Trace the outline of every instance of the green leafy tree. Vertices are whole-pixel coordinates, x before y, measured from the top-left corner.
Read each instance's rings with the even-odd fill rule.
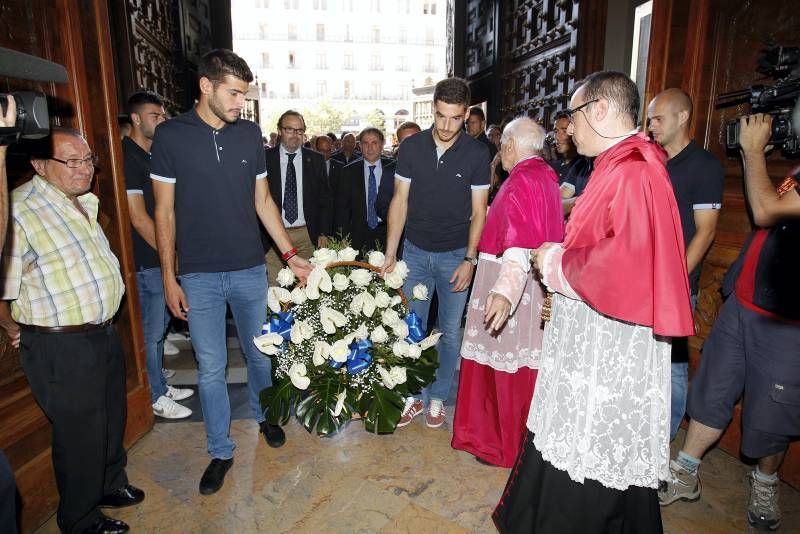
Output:
[[[338,108],[334,106],[327,100],[320,100],[313,108],[306,108],[303,112],[306,124],[307,132],[313,135],[320,135],[329,132],[337,133],[341,131],[342,125],[350,114],[350,110]]]
[[[385,115],[383,111],[379,109],[375,109],[367,113],[366,117],[367,123],[371,126],[376,128],[384,132],[386,128],[386,119]]]

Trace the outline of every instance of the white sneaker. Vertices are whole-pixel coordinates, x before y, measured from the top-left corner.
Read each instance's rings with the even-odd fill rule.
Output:
[[[192,413],[192,410],[175,402],[171,399],[165,396],[162,396],[157,399],[156,403],[152,404],[153,413],[157,416],[168,419],[180,419],[189,417]]]
[[[187,332],[187,334],[175,332],[171,332],[166,336],[166,340],[171,341],[190,341],[190,337],[189,336]]]
[[[164,343],[164,355],[172,356],[173,355],[177,355],[180,351],[180,349],[171,342],[169,340],[165,340]]]
[[[173,401],[181,401],[189,398],[194,395],[194,390],[189,388],[182,389],[167,385],[167,391],[164,396],[168,398]]]
[[[164,378],[165,379],[169,379],[176,375],[176,371],[172,369],[170,369],[162,368],[162,374]]]

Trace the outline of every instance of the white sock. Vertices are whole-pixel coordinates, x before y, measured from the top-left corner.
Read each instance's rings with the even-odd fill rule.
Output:
[[[753,471],[755,477],[761,482],[766,484],[770,484],[774,483],[778,481],[778,476],[777,471],[771,475],[767,475],[760,471],[758,467]]]

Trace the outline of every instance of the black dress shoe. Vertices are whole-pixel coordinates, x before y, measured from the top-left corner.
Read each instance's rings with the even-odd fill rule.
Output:
[[[144,500],[146,494],[142,490],[131,485],[127,485],[104,496],[101,500],[98,506],[102,508],[121,508],[138,504]]]
[[[285,434],[280,425],[271,425],[265,421],[260,424],[260,431],[264,436],[267,443],[270,447],[277,448],[285,444],[286,440]]]
[[[121,534],[129,531],[129,527],[125,522],[108,517],[102,514],[95,522],[82,532],[85,534]]]
[[[223,485],[225,476],[227,472],[233,464],[233,459],[218,459],[214,458],[204,472],[199,485],[199,492],[204,495],[209,495],[217,492]]]

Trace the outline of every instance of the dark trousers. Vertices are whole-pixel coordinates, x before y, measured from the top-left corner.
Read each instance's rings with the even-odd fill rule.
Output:
[[[65,533],[80,532],[101,516],[97,505],[103,496],[128,484],[124,468],[126,460],[123,442],[126,414],[126,399],[124,358],[121,345],[114,326],[82,333],[42,333],[23,327],[21,332],[20,355],[23,368],[35,398],[52,424],[52,457],[60,501],[57,516],[58,525]]]
[[[17,530],[16,513],[16,488],[13,470],[4,454],[0,449],[0,534],[16,534]]]

